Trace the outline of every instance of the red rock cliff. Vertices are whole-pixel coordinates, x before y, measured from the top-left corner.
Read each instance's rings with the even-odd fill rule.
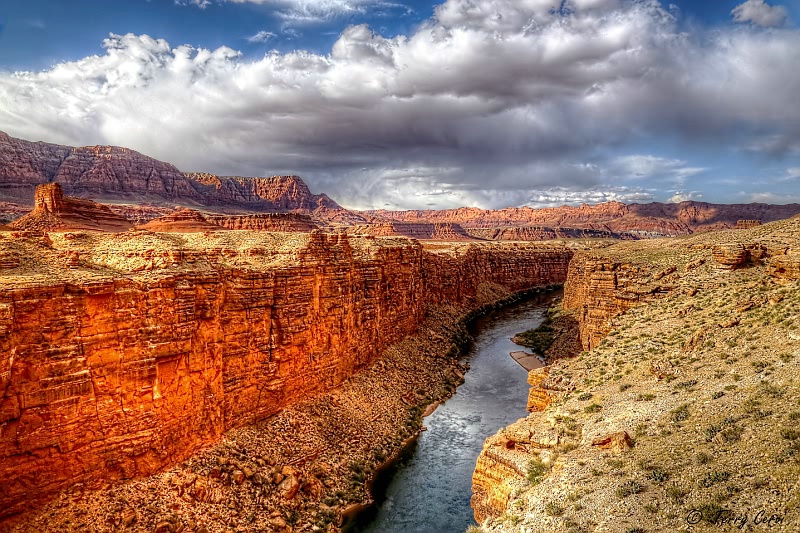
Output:
[[[504,245],[462,247],[452,253],[424,251],[418,242],[405,239],[360,239],[316,233],[306,235],[217,232],[210,236],[135,234],[53,234],[53,244],[24,238],[0,240],[4,255],[33,258],[34,263],[7,262],[3,273],[7,282],[0,291],[0,516],[16,512],[77,482],[90,487],[152,473],[183,459],[230,428],[270,416],[288,404],[338,385],[388,347],[416,329],[431,302],[469,302],[488,281],[517,290],[564,281],[571,250]],[[66,256],[73,258],[79,269],[63,270]]]
[[[675,274],[675,269],[660,271],[654,274],[652,265],[641,266],[622,260],[617,261],[606,255],[595,255],[590,252],[578,252],[570,263],[568,275],[564,288],[563,308],[574,313],[579,325],[581,342],[583,349],[590,350],[597,346],[612,328],[613,318],[649,299],[665,293],[670,289],[669,276]]]

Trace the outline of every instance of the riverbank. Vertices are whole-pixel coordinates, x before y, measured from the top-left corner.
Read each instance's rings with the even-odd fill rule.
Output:
[[[455,395],[440,405],[424,422],[427,429],[395,465],[383,474],[376,485],[375,498],[379,504],[362,515],[354,531],[361,533],[406,533],[440,531],[464,531],[473,521],[470,506],[472,470],[485,438],[525,413],[526,403],[520,400],[528,389],[527,374],[507,353],[514,344],[509,340],[519,329],[543,320],[553,292],[538,298],[528,299],[489,313],[473,322],[470,328],[473,339],[461,361],[471,366]]]
[[[477,307],[442,305],[429,307],[425,321],[416,333],[387,349],[378,360],[346,381],[341,387],[291,406],[261,423],[228,432],[220,442],[163,473],[100,490],[85,490],[79,485],[36,512],[8,525],[10,531],[80,531],[91,525],[94,531],[137,531],[218,533],[256,531],[337,531],[343,511],[352,505],[372,501],[367,486],[372,473],[401,450],[405,441],[419,433],[424,407],[451,396],[466,370],[457,360],[469,338],[465,324],[491,309],[521,299],[531,291],[515,294],[496,284],[483,283],[475,299]]]

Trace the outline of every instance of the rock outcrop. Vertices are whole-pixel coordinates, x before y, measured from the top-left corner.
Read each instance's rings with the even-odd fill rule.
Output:
[[[346,230],[354,235],[368,235],[384,237],[390,236],[395,237],[401,236],[423,240],[456,241],[472,241],[478,239],[470,235],[458,224],[446,223],[416,223],[394,222],[386,222],[352,226]]]
[[[603,229],[561,228],[557,227],[553,228],[541,226],[509,226],[497,228],[471,228],[466,232],[473,237],[488,240],[519,241],[539,241],[572,238],[589,239],[613,239],[632,240],[638,237],[630,233],[618,233]]]
[[[63,190],[60,184],[56,183],[42,184],[36,188],[34,202],[35,206],[32,212],[10,224],[13,229],[38,231],[67,230],[125,231],[133,227],[130,222],[107,207],[89,200],[64,196]]]
[[[738,220],[736,224],[736,229],[748,229],[760,226],[763,222],[760,220]]]
[[[232,230],[248,230],[282,232],[310,232],[321,227],[314,222],[311,216],[297,213],[266,213],[261,214],[224,215],[208,214],[204,217],[213,224]]]
[[[15,239],[0,239],[2,254],[27,259],[9,263],[0,292],[0,450],[0,507],[4,515],[20,511],[77,482],[92,487],[158,472],[219,438],[226,430],[266,418],[288,405],[339,385],[388,347],[416,330],[431,304],[476,305],[483,291],[493,286],[515,291],[564,281],[572,250],[560,246],[464,245],[427,252],[416,240],[359,238],[315,232],[310,234],[224,232],[163,235],[130,231],[124,234],[72,233],[53,234],[47,243],[21,234]]]
[[[748,254],[746,248],[741,243],[726,243],[713,246],[712,256],[714,260],[720,267],[728,269],[734,269],[745,264],[748,259]]]
[[[195,232],[218,231],[225,228],[210,222],[199,211],[185,208],[181,208],[161,217],[152,220],[142,225],[137,227],[137,229],[159,232],[167,232],[182,233]]]
[[[668,280],[662,276],[656,281],[648,268],[626,262],[610,260],[607,256],[596,256],[590,253],[582,252],[577,254],[571,263],[565,289],[563,304],[564,309],[573,312],[579,325],[580,337],[584,350],[590,350],[597,346],[612,328],[613,318],[640,304],[668,291]]]
[[[193,232],[216,231],[225,229],[238,230],[280,232],[295,232],[308,233],[320,228],[309,215],[293,213],[276,213],[227,215],[211,213],[201,213],[195,210],[185,208],[181,208],[139,226],[140,229],[159,232]]]
[[[773,277],[784,281],[800,280],[800,252],[791,250],[784,254],[776,255],[771,257],[768,269],[768,274]]]

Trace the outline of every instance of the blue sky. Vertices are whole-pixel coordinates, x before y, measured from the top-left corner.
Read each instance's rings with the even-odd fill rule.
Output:
[[[0,104],[0,130],[24,138],[71,144],[120,144],[177,164],[181,169],[245,175],[298,174],[345,205],[362,208],[491,207],[591,202],[699,199],[716,202],[800,202],[800,120],[796,95],[800,89],[800,43],[798,2],[576,0],[450,0],[434,3],[387,0],[94,0],[59,1],[31,0],[0,4]]]
[[[143,34],[165,39],[173,44],[190,44],[211,49],[226,45],[241,51],[247,56],[259,56],[273,48],[283,51],[301,48],[320,53],[326,53],[347,25],[367,23],[385,36],[411,33],[420,23],[430,18],[439,2],[426,2],[415,0],[392,2],[395,6],[366,9],[360,12],[344,12],[311,22],[294,22],[285,20],[276,13],[286,9],[270,4],[215,2],[202,9],[192,4],[180,4],[172,0],[79,0],[67,2],[56,0],[6,1],[0,8],[0,68],[6,70],[41,70],[64,60],[74,60],[93,54],[102,53],[101,42],[109,33],[124,34],[128,33]],[[679,7],[682,24],[729,25],[731,10],[741,2],[726,0],[677,0],[670,3]],[[794,20],[799,19],[800,2],[785,2],[785,6]],[[264,31],[275,35],[265,42],[249,42],[248,38]]]

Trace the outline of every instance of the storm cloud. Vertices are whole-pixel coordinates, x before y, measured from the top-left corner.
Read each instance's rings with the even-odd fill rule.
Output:
[[[728,202],[729,198],[709,193],[703,181],[707,168],[686,158],[653,155],[652,147],[677,141],[776,161],[774,147],[800,147],[800,32],[790,27],[764,29],[757,24],[682,32],[674,13],[655,1],[575,0],[565,3],[546,0],[448,0],[412,34],[386,38],[363,24],[346,28],[327,54],[273,51],[253,61],[229,46],[211,50],[185,45],[176,46],[146,35],[111,35],[103,44],[105,52],[44,71],[0,74],[0,130],[24,138],[71,144],[111,144],[127,146],[191,170],[243,175],[300,174],[315,188],[352,207],[424,208],[469,205],[484,207],[608,200],[634,201],[697,198]]]

